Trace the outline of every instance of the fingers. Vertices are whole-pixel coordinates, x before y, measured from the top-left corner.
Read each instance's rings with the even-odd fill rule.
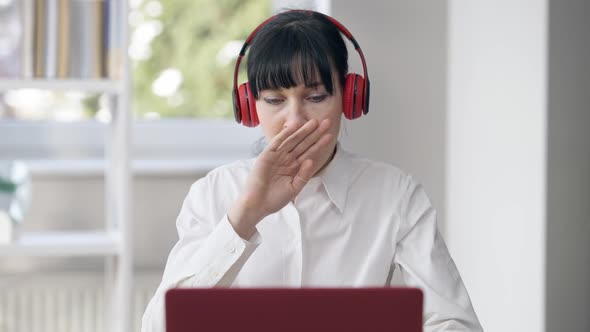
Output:
[[[297,157],[297,161],[301,163],[302,162],[313,157],[313,156],[318,154],[321,150],[326,148],[330,143],[332,139],[333,135],[328,133],[322,136],[319,140],[312,145],[305,151],[299,156]]]
[[[289,152],[298,144],[310,134],[314,132],[318,126],[318,122],[315,118],[307,122],[293,134],[285,139],[280,145],[277,149],[277,151],[282,150]]]
[[[272,139],[267,148],[271,151],[277,151],[281,144],[296,131],[297,128],[293,127],[285,127]]]
[[[318,152],[329,144],[333,135],[327,133],[331,125],[330,119],[324,119],[320,124],[317,119],[312,119],[299,128],[285,128],[274,137],[268,147],[269,151],[285,154],[289,156],[288,160],[297,160],[299,164],[303,163],[306,159],[313,159]]]
[[[295,158],[297,158],[310,148],[314,144],[319,141],[320,138],[327,132],[330,127],[330,122],[328,119],[324,119],[320,124],[320,126],[310,134],[308,135],[293,148],[290,152]]]
[[[292,183],[293,188],[296,193],[299,193],[313,175],[313,160],[309,159],[303,161],[300,167],[298,174],[293,178]]]

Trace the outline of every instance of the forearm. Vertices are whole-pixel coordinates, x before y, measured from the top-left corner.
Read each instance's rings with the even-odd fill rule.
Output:
[[[256,232],[256,226],[266,215],[258,209],[254,204],[250,203],[245,199],[239,198],[229,210],[227,214],[228,219],[237,234],[243,239],[248,241]]]
[[[172,250],[168,260],[162,281],[147,308],[143,318],[142,331],[162,331],[164,319],[164,300],[166,291],[171,288],[182,287],[192,288],[199,287],[231,286],[239,272],[254,251],[261,242],[260,236],[256,233],[247,241],[240,237],[225,217],[216,226],[203,242],[198,240],[201,234],[191,232],[184,234]]]

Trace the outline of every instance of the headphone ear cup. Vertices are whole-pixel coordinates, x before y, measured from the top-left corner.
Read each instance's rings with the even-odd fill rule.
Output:
[[[370,92],[370,80],[367,79],[365,82],[366,87],[365,88],[365,92],[363,96],[364,102],[364,107],[363,111],[366,115],[369,111]]]
[[[353,118],[359,118],[363,115],[363,111],[365,107],[365,100],[364,96],[365,88],[365,82],[364,78],[360,75],[356,75],[356,86],[355,90],[354,107]]]
[[[233,105],[234,117],[236,122],[241,124],[241,114],[240,103],[238,93],[238,89],[233,88],[235,89],[232,89],[232,99]]]
[[[248,127],[255,127],[259,124],[259,120],[257,114],[256,108],[255,99],[251,91],[249,82],[245,82],[239,86],[238,91],[239,111],[241,115],[240,118],[242,124]]]
[[[343,92],[343,113],[347,119],[352,120],[353,110],[354,105],[353,104],[354,84],[355,74],[347,74],[345,81]]]
[[[346,118],[350,120],[358,118],[362,115],[362,111],[364,107],[364,80],[362,76],[354,73],[350,73],[346,75],[345,85],[343,91],[343,111]]]

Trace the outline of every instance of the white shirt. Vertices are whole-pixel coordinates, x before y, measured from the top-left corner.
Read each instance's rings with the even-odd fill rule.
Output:
[[[424,295],[424,331],[478,331],[482,330],[458,271],[437,228],[435,210],[422,187],[410,176],[390,165],[370,160],[345,152],[338,143],[335,157],[320,173],[309,181],[295,200],[276,213],[268,216],[259,223],[255,235],[247,241],[238,236],[225,215],[243,187],[256,159],[240,161],[217,168],[193,184],[185,200],[177,220],[179,239],[169,255],[162,281],[143,315],[142,332],[164,331],[164,294],[167,289],[175,287],[210,287],[217,286],[248,287],[252,286],[301,287],[389,287],[394,268],[400,268],[404,283],[409,286],[422,288]]]

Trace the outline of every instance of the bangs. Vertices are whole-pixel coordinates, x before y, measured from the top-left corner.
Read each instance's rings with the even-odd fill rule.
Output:
[[[317,38],[308,38],[303,31],[298,31],[296,27],[290,26],[294,29],[283,29],[268,38],[258,41],[258,45],[250,51],[248,59],[248,77],[253,95],[258,99],[260,91],[268,89],[288,89],[302,84],[307,87],[312,87],[322,83],[331,96],[334,92],[334,85],[333,78],[339,76],[333,74],[336,65],[330,62],[328,43],[321,43]]]

